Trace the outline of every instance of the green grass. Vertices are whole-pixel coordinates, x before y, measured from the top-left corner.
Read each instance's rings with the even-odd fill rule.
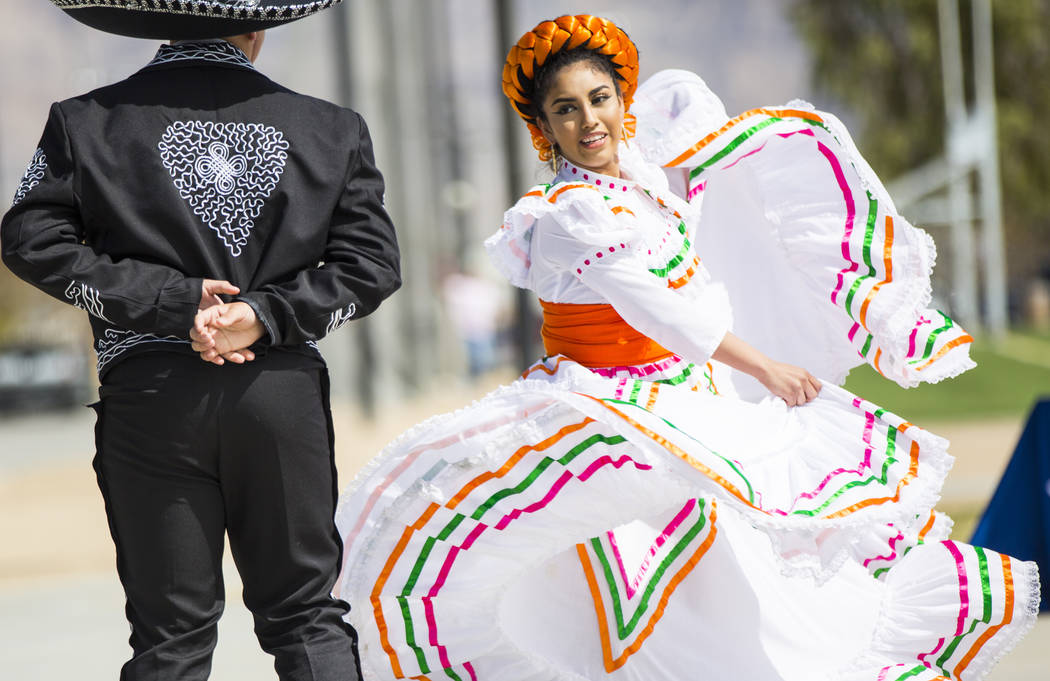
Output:
[[[935,419],[962,419],[1009,416],[1023,417],[1040,397],[1050,399],[1050,341],[1038,334],[1012,333],[1000,344],[976,343],[970,355],[979,365],[958,377],[935,384],[924,384],[907,390],[880,376],[869,365],[858,367],[852,371],[845,385],[847,389],[913,422],[920,422]]]

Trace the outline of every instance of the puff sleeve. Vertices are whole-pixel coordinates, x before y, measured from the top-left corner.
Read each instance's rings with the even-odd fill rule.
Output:
[[[636,217],[626,212],[614,214],[599,195],[597,202],[590,197],[570,203],[538,220],[532,240],[531,254],[534,261],[542,261],[550,268],[572,273],[582,284],[608,302],[629,325],[669,350],[694,363],[706,363],[730,328],[731,316],[724,292],[704,282],[702,273],[684,290],[669,289],[667,279],[651,272]]]

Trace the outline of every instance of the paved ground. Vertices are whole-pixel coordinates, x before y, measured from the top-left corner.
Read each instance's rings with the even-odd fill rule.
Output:
[[[0,420],[0,572],[0,652],[5,678],[25,680],[70,679],[97,681],[113,680],[128,651],[122,596],[113,568],[113,552],[91,467],[93,414],[84,409],[74,412]],[[944,493],[943,507],[961,518],[959,537],[966,539],[973,518],[992,493],[1020,432],[1021,423],[1008,419],[979,422],[919,424],[951,439],[958,461]],[[408,426],[428,416],[464,405],[481,391],[465,387],[403,405],[375,423],[365,423],[346,406],[335,406],[339,466],[344,485],[371,454]],[[251,632],[251,619],[241,603],[235,569],[229,563],[227,612],[222,621],[213,677],[216,681],[275,680],[269,659],[258,650]],[[997,667],[988,681],[1046,681],[1050,675],[1050,617],[1043,617],[1018,649]]]

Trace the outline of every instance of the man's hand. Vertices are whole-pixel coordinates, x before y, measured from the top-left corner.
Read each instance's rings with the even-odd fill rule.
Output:
[[[204,279],[202,285],[202,294],[198,310],[204,310],[214,306],[223,304],[223,300],[219,296],[220,294],[235,295],[240,292],[240,288],[227,281],[223,280]]]
[[[247,348],[261,338],[265,331],[254,311],[248,304],[241,302],[213,305],[200,311],[195,318],[194,327],[190,330],[191,346],[206,361],[219,365],[229,361],[240,364],[254,359],[254,354]]]

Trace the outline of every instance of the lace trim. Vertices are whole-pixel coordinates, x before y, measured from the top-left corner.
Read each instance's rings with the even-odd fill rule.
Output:
[[[1018,616],[1005,631],[1002,637],[994,636],[976,656],[967,669],[966,678],[971,681],[979,681],[1035,627],[1039,613],[1040,601],[1039,574],[1038,565],[1034,562],[1015,561],[1015,595],[1018,600],[1013,612]],[[899,630],[900,624],[892,620],[892,606],[890,597],[883,596],[876,620],[877,624],[870,640],[868,651],[832,674],[823,677],[823,681],[832,681],[850,677],[850,672],[886,666],[885,655],[893,653],[900,637]],[[875,654],[875,650],[882,651],[882,655]],[[915,660],[908,660],[910,665]]]

